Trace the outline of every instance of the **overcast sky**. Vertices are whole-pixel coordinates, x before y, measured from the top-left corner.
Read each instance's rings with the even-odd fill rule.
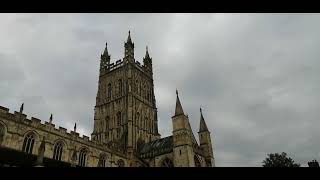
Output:
[[[260,166],[268,153],[285,152],[296,161],[303,165],[315,158],[320,160],[319,126],[320,108],[320,35],[319,14],[0,14],[0,106],[9,107],[11,112],[18,111],[21,103],[25,103],[24,113],[30,118],[34,117],[48,121],[51,112],[57,127],[61,126],[71,130],[76,121],[79,132],[88,136],[92,133],[95,99],[97,90],[99,59],[106,42],[113,62],[124,57],[124,43],[130,29],[132,39],[135,44],[135,59],[141,62],[147,44],[153,61],[155,90],[158,110],[159,128],[162,137],[173,134],[171,118],[174,112],[176,87],[178,89],[181,102],[185,112],[189,115],[190,122],[196,136],[198,131],[200,117],[199,106],[203,106],[203,114],[211,133],[217,166]]]

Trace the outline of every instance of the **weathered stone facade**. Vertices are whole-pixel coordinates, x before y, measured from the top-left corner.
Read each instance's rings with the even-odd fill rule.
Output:
[[[19,112],[10,113],[9,109],[0,106],[0,145],[2,149],[16,150],[27,155],[38,155],[38,164],[46,165],[41,158],[52,159],[56,162],[64,162],[70,166],[105,167],[113,167],[126,166],[135,167],[140,166],[159,167],[163,166],[170,167],[211,167],[215,166],[210,134],[201,112],[200,120],[199,141],[199,146],[191,129],[188,117],[184,113],[177,92],[176,109],[172,118],[173,126],[173,135],[161,139],[158,129],[157,111],[153,80],[152,61],[147,48],[142,65],[134,59],[134,44],[131,39],[130,32],[125,47],[125,57],[115,63],[110,63],[110,56],[106,47],[100,59],[100,71],[94,118],[94,128],[90,138],[86,136],[80,137],[76,130],[76,125],[73,131],[68,132],[64,127],[57,128],[52,122],[52,115],[48,122],[41,123],[41,120],[34,118],[28,119],[23,112],[23,105]]]

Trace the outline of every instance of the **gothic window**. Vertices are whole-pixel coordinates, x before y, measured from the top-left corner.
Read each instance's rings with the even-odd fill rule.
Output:
[[[139,93],[139,83],[137,79],[136,82],[136,93]]]
[[[201,167],[201,165],[200,161],[196,155],[194,155],[195,168],[196,167]]]
[[[116,116],[117,116],[117,125],[120,126],[121,124],[121,112],[118,112]]]
[[[4,139],[5,132],[5,128],[4,125],[0,124],[0,145],[1,145]]]
[[[54,159],[60,161],[61,161],[62,153],[63,149],[63,145],[61,141],[60,141],[56,143],[54,147],[53,158]]]
[[[109,121],[110,119],[108,115],[106,118],[106,123],[105,121],[106,127],[106,131],[110,130],[109,129]]]
[[[123,160],[121,159],[120,158],[117,162],[118,167],[124,167],[125,164]]]
[[[145,121],[142,117],[141,126],[140,125],[141,129],[144,129],[144,125]]]
[[[106,93],[108,93],[107,97],[110,98],[111,98],[111,94],[112,88],[111,87],[111,83],[109,83],[108,86],[108,92]]]
[[[77,165],[84,167],[85,167],[86,163],[87,154],[87,150],[83,148],[84,149],[81,149],[79,156],[79,164]]]
[[[136,115],[135,119],[134,124],[137,126],[139,122],[139,119],[140,115],[138,111],[136,114]]]
[[[27,134],[24,140],[23,147],[22,146],[22,151],[27,153],[28,154],[32,154],[34,144],[35,138],[35,137],[33,133],[28,133],[30,134]]]
[[[153,122],[151,121],[150,123],[151,125],[150,130],[152,134],[153,132]]]
[[[173,167],[173,163],[171,159],[167,158],[165,158],[161,163],[161,167]]]
[[[118,81],[119,91],[119,95],[123,94],[122,93],[122,80],[120,78]]]
[[[105,154],[101,154],[99,158],[98,167],[106,167],[107,166],[106,163],[106,155]]]

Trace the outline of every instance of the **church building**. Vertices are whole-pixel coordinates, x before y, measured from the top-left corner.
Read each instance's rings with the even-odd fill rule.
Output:
[[[98,88],[94,110],[94,126],[90,138],[84,135],[80,136],[77,130],[77,125],[70,131],[54,124],[53,114],[47,122],[33,117],[29,118],[23,112],[25,104],[21,105],[19,112],[10,113],[8,108],[0,106],[0,166],[32,166],[51,167],[55,166],[70,167],[214,167],[215,163],[211,135],[200,108],[199,121],[198,143],[190,125],[189,118],[185,113],[179,98],[178,90],[176,93],[176,105],[171,118],[173,127],[172,135],[167,137],[161,137],[158,130],[158,121],[156,101],[154,92],[153,69],[152,61],[147,48],[142,64],[134,58],[134,45],[129,30],[129,34],[124,46],[124,58],[111,63],[111,57],[106,46],[100,60]]]

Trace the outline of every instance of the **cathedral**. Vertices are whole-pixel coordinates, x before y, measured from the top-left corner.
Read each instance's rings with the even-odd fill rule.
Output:
[[[90,138],[84,135],[80,136],[75,125],[73,130],[69,131],[62,127],[55,126],[52,113],[48,121],[43,121],[34,117],[28,118],[23,112],[24,104],[21,105],[20,110],[10,113],[8,108],[0,106],[0,167],[52,167],[56,166],[65,167],[215,167],[215,161],[210,133],[200,109],[200,113],[198,137],[198,143],[191,129],[188,117],[185,113],[176,90],[176,105],[171,118],[173,127],[172,135],[167,137],[161,137],[158,131],[158,121],[156,101],[154,93],[153,68],[152,61],[147,48],[142,64],[134,59],[134,45],[130,33],[124,45],[124,58],[111,63],[111,57],[106,46],[100,60],[98,88],[94,110],[94,126]]]

